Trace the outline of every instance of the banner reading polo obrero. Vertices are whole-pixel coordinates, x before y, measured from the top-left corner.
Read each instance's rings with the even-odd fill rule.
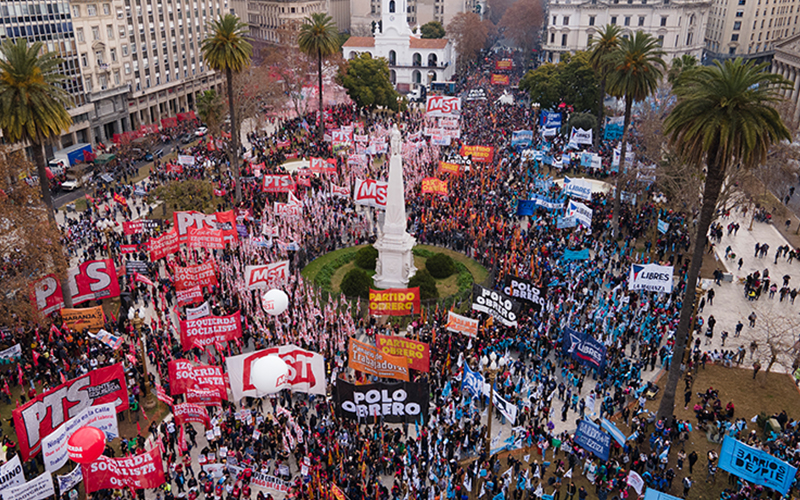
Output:
[[[501,292],[485,288],[477,284],[473,283],[473,298],[472,309],[489,314],[502,322],[505,326],[517,326],[517,319],[522,305]]]
[[[768,453],[757,448],[749,446],[729,436],[725,436],[719,456],[719,468],[750,482],[768,487],[786,496],[794,481],[797,469],[784,461],[779,459]]]
[[[68,284],[74,306],[87,301],[118,297],[120,295],[120,291],[116,268],[111,259],[86,261],[77,267],[68,270]]]
[[[45,472],[34,479],[24,484],[3,490],[2,495],[2,500],[42,500],[54,496],[55,492],[52,476],[50,472]]]
[[[447,330],[463,334],[472,337],[476,337],[478,332],[479,320],[466,317],[448,310],[448,321],[445,326]]]
[[[148,243],[149,252],[151,261],[154,262],[169,255],[176,253],[179,249],[179,238],[176,229],[174,228],[157,238],[151,238]]]
[[[355,184],[355,190],[353,194],[353,199],[355,204],[384,209],[386,208],[387,192],[387,182],[370,179],[363,180],[357,178]]]
[[[93,308],[70,309],[66,308],[61,310],[62,321],[72,330],[80,332],[87,328],[91,331],[96,332],[104,326],[105,321],[105,317],[102,306],[91,307]]]
[[[88,426],[101,430],[106,436],[106,440],[110,441],[119,437],[116,409],[113,403],[88,407],[52,433],[42,439],[42,450],[45,469],[51,472],[56,472],[69,461],[68,448],[68,441],[72,434],[80,428]]]
[[[473,162],[484,163],[491,163],[493,159],[493,155],[494,147],[490,146],[468,145],[462,145],[460,152],[460,155],[464,157],[471,157]]]
[[[184,290],[192,288],[196,286],[203,287],[217,285],[218,283],[216,276],[214,261],[210,260],[203,264],[195,266],[191,266],[185,267],[175,266],[174,271],[174,281],[176,290]]]
[[[391,378],[400,380],[409,381],[408,364],[405,357],[392,356],[382,352],[376,347],[359,341],[351,336],[349,346],[349,367],[356,370],[384,378]]]
[[[145,489],[156,488],[164,484],[165,479],[160,448],[158,447],[147,452],[122,458],[113,459],[102,455],[93,463],[81,465],[87,494],[104,489]]]
[[[207,316],[203,318],[192,320],[181,321],[181,332],[180,336],[183,349],[187,351],[195,347],[203,347],[214,344],[216,342],[225,342],[240,338],[242,334],[241,323],[241,314],[238,310],[236,313],[225,316]]]
[[[537,285],[527,280],[510,275],[506,275],[505,280],[505,286],[502,291],[507,295],[531,304],[534,310],[539,312],[545,307],[546,303],[545,297],[546,293],[546,287]]]
[[[636,291],[641,290],[662,293],[671,293],[673,286],[673,266],[662,266],[655,264],[633,264],[631,267],[628,286],[629,290]]]
[[[110,403],[114,404],[118,413],[129,408],[127,384],[122,365],[118,364],[93,370],[82,376],[71,380],[37,396],[26,404],[13,410],[14,426],[19,442],[19,450],[24,461],[40,452],[42,438],[50,434],[65,422],[82,411],[94,405]]]
[[[222,399],[227,399],[227,391],[221,366],[205,365],[200,365],[196,366],[184,359],[169,361],[168,367],[171,395],[183,394],[192,388],[215,391],[217,398]]]
[[[435,194],[443,196],[448,196],[448,190],[447,181],[440,180],[436,178],[431,177],[427,178],[424,178],[421,183],[421,190],[422,194]]]
[[[395,356],[401,356],[407,359],[409,368],[424,372],[429,372],[430,368],[430,351],[429,344],[398,336],[376,335],[376,345],[383,353]]]
[[[429,392],[427,383],[381,383],[361,385],[353,385],[339,378],[334,390],[335,411],[338,417],[351,419],[369,423],[381,420],[390,423],[409,423],[428,420],[429,398]]]
[[[31,303],[38,312],[43,315],[47,315],[64,307],[64,303],[60,280],[56,274],[49,274],[30,284],[30,291]]]
[[[410,315],[421,312],[419,287],[413,288],[377,290],[370,289],[369,294],[369,313],[374,316],[381,316],[385,315],[396,316]]]
[[[288,281],[289,273],[289,260],[284,260],[268,264],[255,266],[246,266],[245,271],[245,282],[248,291],[259,289],[273,288],[283,285]]]
[[[428,96],[426,103],[426,116],[443,116],[454,117],[460,115],[461,107],[461,101],[460,97],[446,96]]]
[[[250,377],[253,363],[260,358],[272,354],[276,354],[284,360],[289,368],[289,375],[283,388],[305,393],[322,395],[326,393],[325,365],[323,356],[290,344],[282,346],[259,350],[251,353],[227,357],[225,361],[230,381],[230,386],[234,401],[239,401],[244,397],[261,397],[265,394],[259,392],[251,382]]]

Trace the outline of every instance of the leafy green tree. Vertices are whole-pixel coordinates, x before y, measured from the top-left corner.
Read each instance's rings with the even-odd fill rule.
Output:
[[[423,269],[417,271],[413,277],[409,281],[407,286],[410,288],[419,287],[420,289],[420,296],[421,300],[425,300],[437,298],[439,295],[435,280],[431,274],[427,269]]]
[[[377,249],[372,245],[368,245],[358,250],[354,258],[355,265],[365,270],[375,270],[377,260],[379,253]]]
[[[604,117],[604,103],[606,92],[606,84],[608,75],[612,68],[611,55],[618,49],[621,33],[620,29],[617,25],[607,24],[599,33],[599,38],[592,42],[589,62],[600,79],[597,104],[597,124],[594,135],[594,144],[597,148],[601,139]]]
[[[425,269],[427,269],[434,278],[441,279],[447,278],[455,272],[455,263],[451,256],[442,253],[438,253],[426,260]]]
[[[201,45],[202,56],[210,68],[224,73],[226,77],[230,121],[231,125],[231,154],[230,161],[232,166],[235,183],[235,198],[237,203],[241,201],[241,184],[239,180],[240,169],[239,160],[239,133],[235,110],[233,78],[233,73],[238,73],[250,65],[253,47],[246,39],[248,28],[235,14],[225,14],[209,24],[207,35]]]
[[[440,22],[434,20],[422,25],[420,29],[421,33],[421,37],[424,39],[437,39],[444,38],[445,34],[445,30]]]
[[[454,16],[447,26],[447,31],[456,48],[458,59],[458,66],[461,68],[472,61],[476,59],[481,50],[485,48],[490,32],[491,21],[483,22],[478,14],[471,12],[460,12]]]
[[[214,186],[210,181],[198,179],[187,179],[189,180],[171,182],[158,187],[149,195],[150,202],[163,201],[162,211],[166,215],[167,209],[171,209],[175,211],[182,211],[195,210],[209,213],[215,211],[218,200],[213,195]]]
[[[579,52],[572,56],[566,54],[558,64],[547,63],[534,70],[529,71],[520,82],[520,88],[529,92],[532,101],[539,103],[542,109],[549,109],[554,108],[562,102],[573,106],[576,111],[581,112],[591,110],[596,102],[598,90],[598,79],[589,63],[589,55],[585,52]]]
[[[537,45],[544,19],[544,9],[541,0],[516,0],[503,14],[498,26],[506,37],[512,39],[523,52],[526,57],[531,54],[531,50]]]
[[[353,268],[347,272],[341,283],[340,288],[341,292],[347,297],[359,297],[365,299],[369,297],[369,291],[373,286],[373,281],[364,270],[357,268]]]
[[[13,143],[29,142],[33,145],[33,154],[38,174],[42,199],[48,210],[48,217],[54,222],[53,204],[46,172],[46,160],[43,149],[44,142],[50,138],[57,136],[64,130],[68,130],[72,123],[72,119],[66,109],[71,103],[70,95],[57,84],[66,78],[59,70],[59,65],[62,61],[52,52],[42,53],[43,42],[35,42],[29,45],[26,38],[19,38],[15,41],[7,40],[0,47],[0,128],[6,141]]]
[[[568,133],[574,128],[579,128],[585,130],[595,129],[596,123],[596,117],[590,113],[572,113],[566,126],[565,132]]]
[[[664,53],[660,47],[660,42],[654,37],[641,31],[636,31],[631,37],[619,39],[619,48],[610,54],[611,71],[609,72],[607,81],[610,94],[620,98],[624,97],[625,107],[623,130],[620,149],[619,174],[616,178],[616,190],[613,208],[612,227],[613,234],[618,234],[621,193],[620,179],[625,172],[626,144],[628,140],[632,106],[634,102],[643,101],[656,90],[666,68],[666,64],[662,58]]]
[[[298,45],[301,51],[309,56],[317,58],[318,87],[319,97],[319,113],[318,136],[321,142],[324,132],[323,119],[322,121],[323,103],[322,62],[323,58],[330,56],[339,51],[339,36],[337,28],[331,17],[324,13],[319,12],[312,14],[303,21],[298,38]]]
[[[686,75],[687,72],[697,68],[699,64],[699,62],[695,56],[687,54],[683,54],[680,58],[673,59],[671,66],[668,72],[668,82],[674,87],[679,86]]]
[[[679,101],[665,121],[665,134],[677,151],[681,151],[686,161],[695,164],[699,170],[705,164],[706,170],[702,201],[692,257],[686,279],[686,287],[675,337],[675,346],[667,381],[658,412],[658,419],[673,415],[676,388],[681,376],[681,369],[696,293],[695,289],[707,242],[707,233],[716,211],[716,206],[723,182],[732,167],[750,169],[764,163],[772,145],[792,137],[775,107],[782,99],[781,92],[791,89],[791,84],[780,76],[766,71],[768,63],[756,64],[738,58],[688,72],[683,83],[674,89]]]
[[[386,60],[382,58],[373,59],[369,53],[362,53],[358,57],[346,62],[340,69],[337,78],[337,82],[344,87],[352,100],[360,107],[372,110],[378,105],[396,111],[405,109],[405,103],[398,99],[400,95],[395,90],[390,80],[388,64]]]
[[[201,120],[208,128],[211,133],[214,137],[218,136],[223,119],[224,105],[220,96],[215,90],[206,90],[198,94],[196,100],[196,104],[198,115]]]

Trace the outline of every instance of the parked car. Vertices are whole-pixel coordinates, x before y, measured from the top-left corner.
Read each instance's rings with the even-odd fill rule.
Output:
[[[201,137],[205,136],[208,131],[207,127],[204,126],[200,126],[195,132],[195,136],[200,137]]]
[[[194,141],[195,139],[195,137],[191,134],[185,134],[181,139],[181,143],[184,144],[188,144]]]
[[[152,152],[147,152],[144,157],[145,161],[147,161],[149,162],[154,160],[154,156]]]
[[[80,181],[76,179],[69,179],[62,183],[61,184],[61,190],[66,191],[73,191],[79,188],[81,185]]]

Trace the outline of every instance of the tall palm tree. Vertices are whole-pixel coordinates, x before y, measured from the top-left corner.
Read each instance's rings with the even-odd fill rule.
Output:
[[[339,50],[338,37],[338,30],[331,17],[324,13],[313,13],[303,21],[297,41],[301,51],[310,56],[317,56],[319,103],[319,116],[318,129],[319,139],[322,140],[324,131],[323,120],[323,95],[322,72],[322,59],[334,54]]]
[[[0,48],[0,127],[6,140],[12,143],[31,142],[43,200],[48,210],[48,217],[54,222],[54,209],[46,171],[46,163],[43,147],[45,141],[68,129],[73,122],[66,108],[71,105],[71,98],[67,92],[57,84],[65,78],[59,71],[59,65],[62,61],[53,53],[42,53],[43,42],[35,42],[29,46],[26,39],[20,38],[15,41],[6,40]]]
[[[223,118],[224,108],[222,100],[215,90],[207,90],[197,94],[196,104],[198,115],[201,120],[208,128],[213,137],[217,137],[219,133],[219,129]]]
[[[606,85],[608,74],[612,68],[610,55],[618,49],[621,31],[618,25],[608,24],[598,33],[600,37],[592,42],[589,62],[597,75],[600,77],[600,83],[597,115],[598,117],[594,137],[594,144],[596,148],[599,144],[601,135],[603,128],[604,106],[604,101],[606,93]]]
[[[226,76],[231,134],[231,151],[230,160],[235,182],[235,198],[238,204],[241,200],[241,195],[239,155],[239,134],[238,125],[235,114],[233,84],[233,74],[240,72],[250,64],[253,49],[251,44],[245,39],[248,28],[235,14],[225,14],[209,24],[208,33],[201,46],[203,57],[209,67],[217,71],[223,71]]]
[[[689,54],[683,54],[680,58],[676,58],[672,60],[671,66],[668,72],[668,82],[674,87],[680,85],[682,76],[686,72],[696,68],[699,63],[698,59],[694,56]]]
[[[655,91],[667,66],[662,58],[664,53],[660,47],[660,42],[652,36],[641,31],[637,31],[630,37],[625,37],[619,40],[619,48],[610,55],[611,70],[608,75],[607,83],[610,93],[616,97],[625,97],[625,109],[623,129],[623,134],[621,139],[619,169],[616,182],[616,190],[613,209],[612,228],[614,235],[618,234],[619,228],[619,217],[621,194],[620,180],[625,172],[626,143],[628,139],[632,106],[634,102],[642,101]]]
[[[667,381],[658,412],[659,419],[673,415],[676,388],[681,376],[681,367],[696,293],[695,288],[703,259],[709,227],[715,214],[718,197],[728,169],[735,164],[748,169],[763,163],[772,144],[792,137],[774,106],[781,101],[780,90],[791,89],[791,84],[778,75],[764,71],[769,63],[756,65],[738,58],[688,72],[683,83],[674,89],[679,101],[665,121],[665,134],[675,148],[683,154],[685,159],[699,167],[705,164],[706,170],[702,202],[693,253],[686,280],[686,286],[678,325],[675,336],[675,345]]]

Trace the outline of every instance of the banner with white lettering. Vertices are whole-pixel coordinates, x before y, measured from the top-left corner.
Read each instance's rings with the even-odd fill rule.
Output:
[[[63,476],[56,476],[59,488],[59,491],[62,495],[70,490],[76,486],[81,482],[83,478],[81,468],[78,464],[71,472]]]
[[[207,316],[199,319],[180,321],[180,334],[181,342],[185,352],[195,347],[204,347],[218,342],[222,343],[242,337],[241,316],[241,312],[238,311],[233,314],[225,316]]]
[[[67,446],[68,440],[77,429],[87,426],[94,427],[104,432],[107,442],[119,437],[119,432],[115,405],[111,403],[88,407],[79,413],[49,435],[42,439],[42,450],[45,469],[51,472],[56,472],[69,461]]]
[[[473,298],[472,309],[489,314],[502,322],[505,326],[517,326],[517,321],[521,307],[520,303],[517,302],[501,292],[485,288],[473,282]]]
[[[582,203],[570,200],[567,209],[567,217],[574,218],[576,222],[588,229],[588,233],[591,234],[591,226],[593,210]]]
[[[360,385],[353,385],[339,378],[334,389],[335,410],[338,417],[356,420],[366,423],[372,423],[382,420],[389,423],[410,423],[421,421],[428,422],[429,392],[427,383],[417,382],[383,383]]]
[[[122,458],[110,458],[102,455],[93,463],[81,465],[87,494],[104,489],[145,489],[156,488],[164,484],[165,479],[160,447],[156,447],[150,451]]]
[[[546,287],[537,285],[527,280],[510,275],[505,276],[505,286],[502,291],[510,297],[516,298],[531,305],[535,311],[540,312],[546,304],[545,296],[546,294]]]
[[[592,129],[586,130],[574,127],[573,126],[571,133],[569,142],[574,144],[591,145],[592,143]]]
[[[357,178],[355,184],[355,190],[353,194],[353,199],[355,204],[377,208],[385,209],[387,197],[387,182],[370,179],[363,180]]]
[[[563,187],[564,193],[572,197],[577,197],[586,200],[592,200],[592,184],[588,181],[576,178],[565,177],[563,181]]]
[[[72,299],[73,305],[77,305],[87,301],[118,297],[120,293],[117,271],[113,261],[109,259],[86,261],[77,266],[68,270],[68,286]]]
[[[55,490],[51,472],[45,472],[36,478],[24,484],[3,490],[2,495],[2,500],[42,500],[55,495]]]
[[[455,117],[460,115],[461,107],[461,101],[460,97],[446,96],[427,96],[426,105],[426,115],[440,117],[444,116],[451,117]]]
[[[246,266],[245,271],[245,276],[246,286],[248,291],[260,289],[274,288],[286,284],[290,273],[288,259],[264,265],[250,266]]]
[[[250,353],[236,356],[229,356],[225,360],[234,402],[244,397],[261,397],[265,395],[259,392],[252,383],[250,378],[252,366],[257,359],[275,353],[285,361],[289,369],[289,376],[284,387],[293,391],[322,395],[326,394],[325,362],[323,356],[317,353],[306,350],[291,344],[264,349]]]
[[[637,291],[641,290],[662,293],[671,293],[673,286],[673,276],[674,270],[673,266],[663,266],[655,264],[633,264],[631,268],[628,286],[630,290]]]

